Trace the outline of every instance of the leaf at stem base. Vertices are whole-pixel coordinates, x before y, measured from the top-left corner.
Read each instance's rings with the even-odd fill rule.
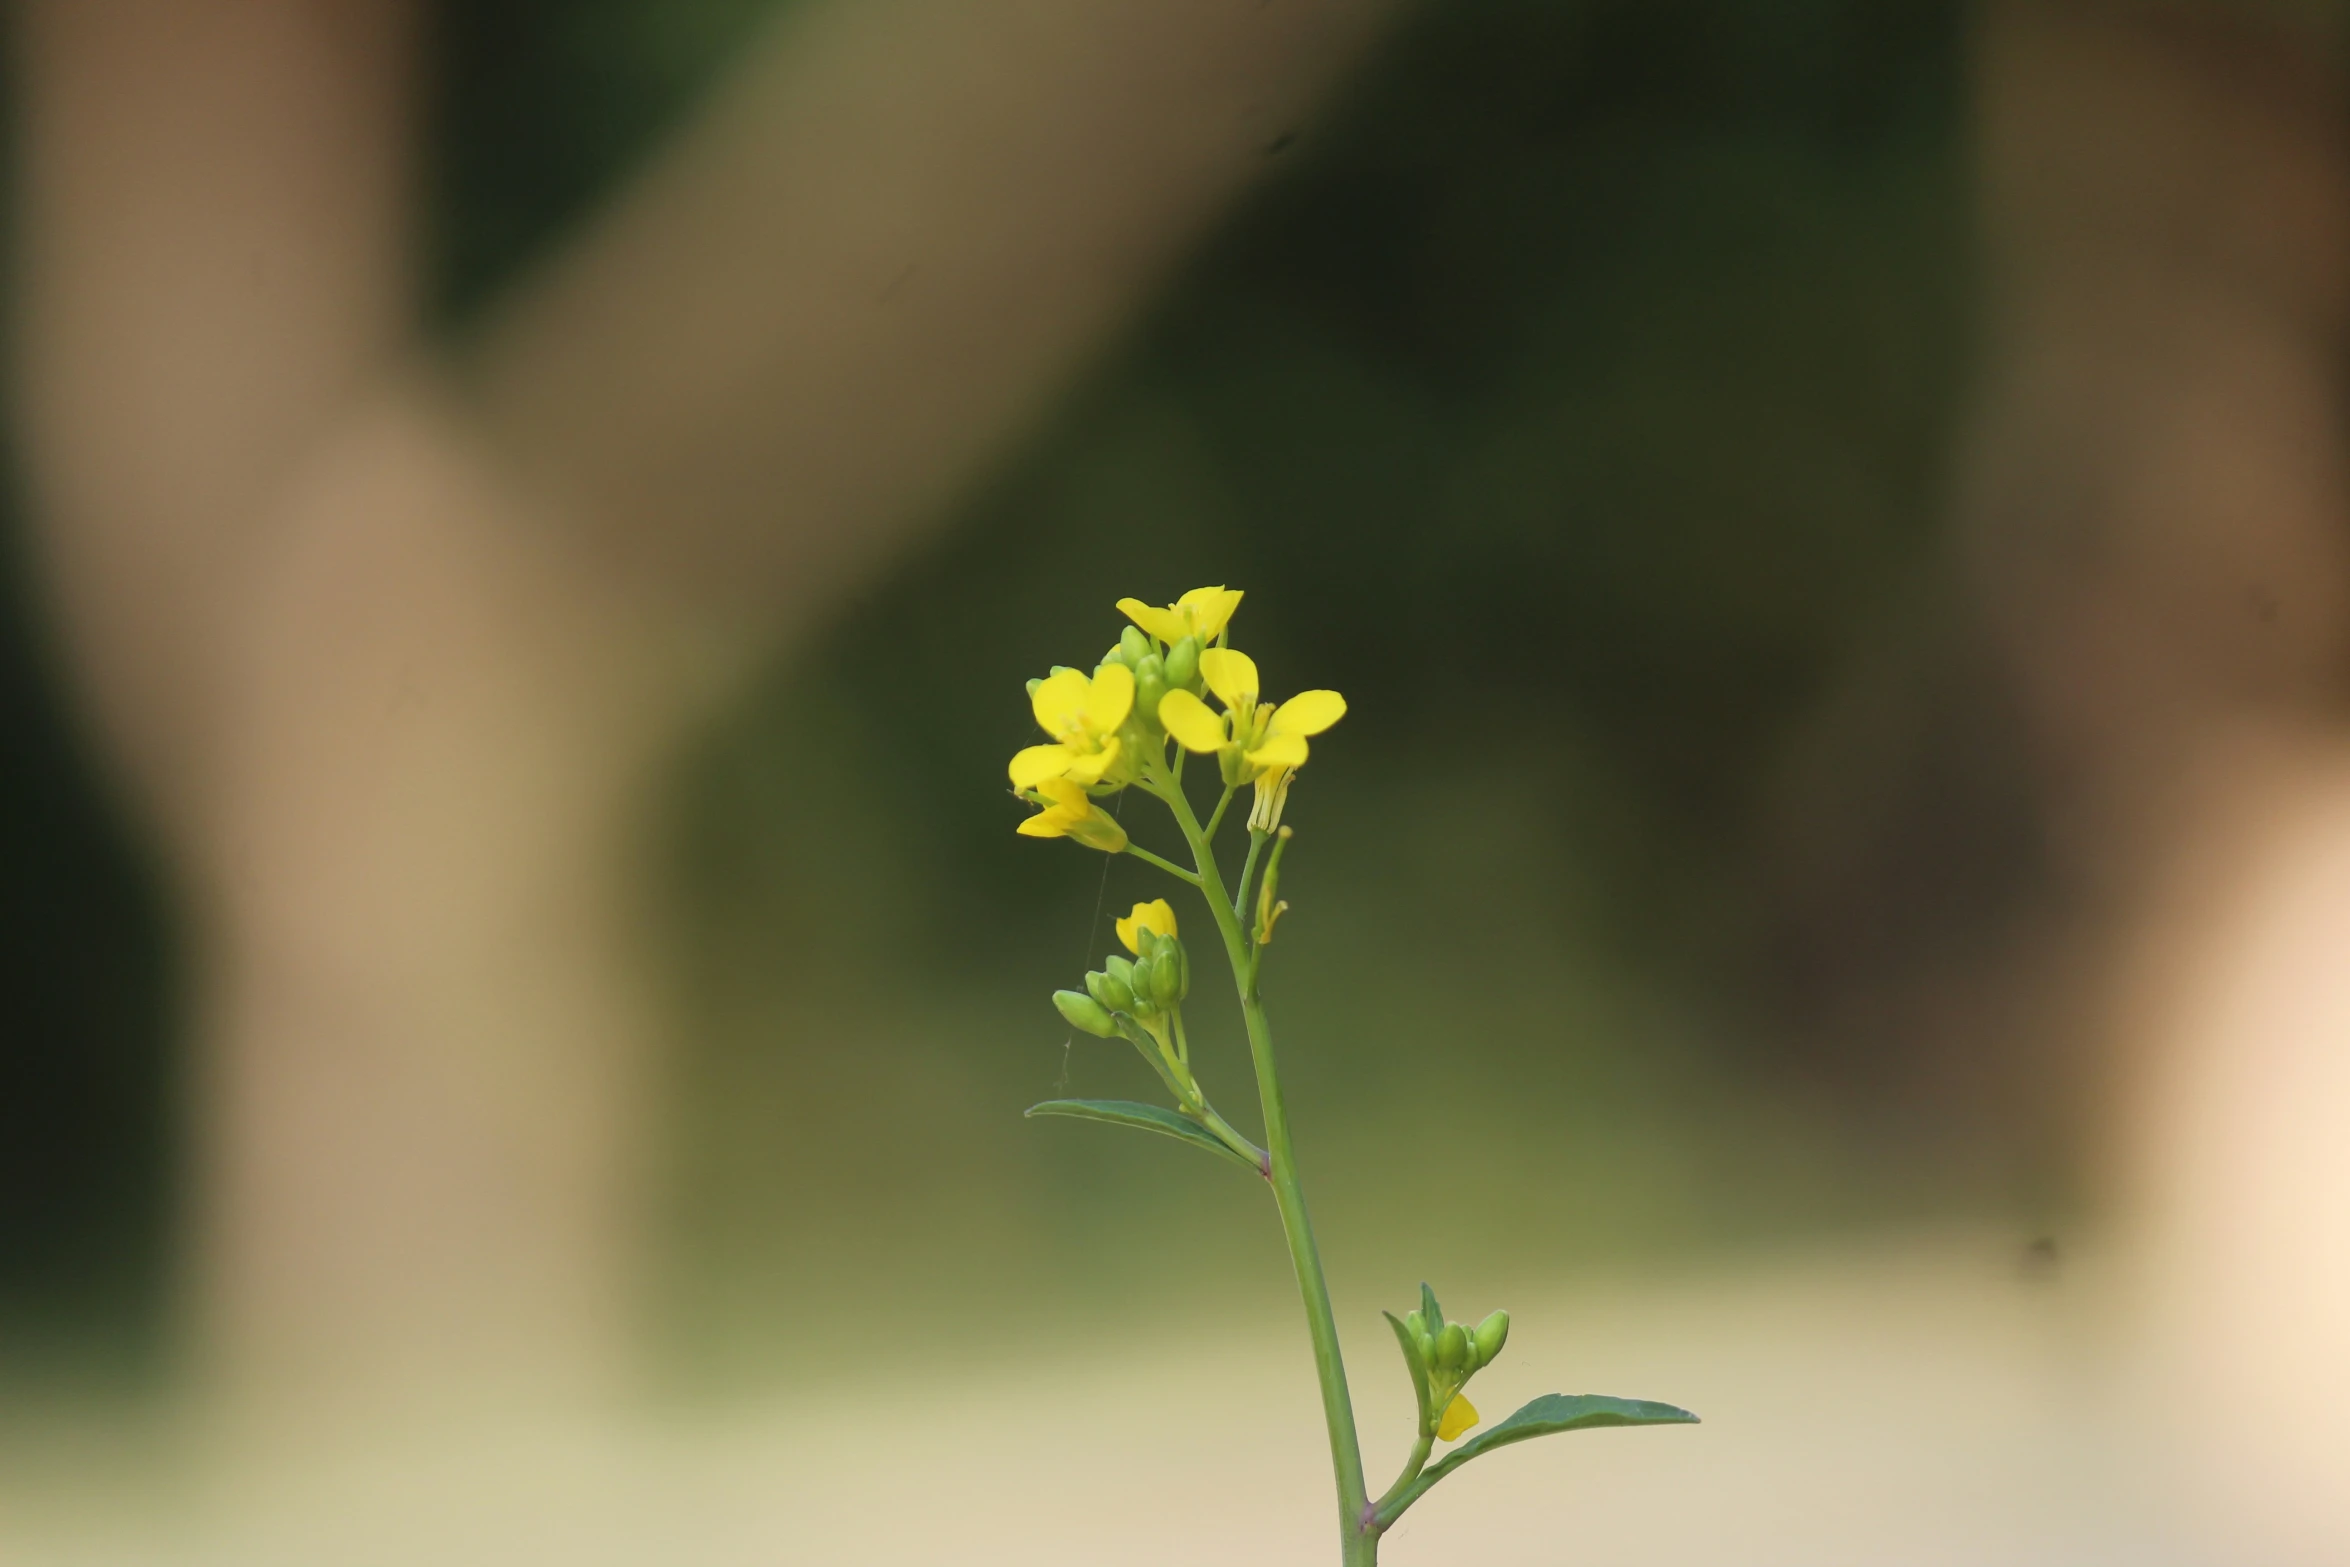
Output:
[[[1132,1101],[1063,1099],[1038,1103],[1023,1113],[1028,1117],[1057,1116],[1087,1119],[1159,1133],[1204,1149],[1257,1175],[1262,1172],[1208,1131],[1176,1111],[1161,1106]]]
[[[1507,1418],[1461,1444],[1440,1463],[1432,1467],[1379,1515],[1380,1528],[1386,1527],[1425,1492],[1463,1464],[1493,1449],[1544,1435],[1604,1427],[1700,1423],[1693,1413],[1670,1404],[1608,1396],[1550,1394],[1534,1399]]]

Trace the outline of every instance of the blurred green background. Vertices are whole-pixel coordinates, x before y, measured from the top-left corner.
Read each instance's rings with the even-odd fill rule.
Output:
[[[1332,114],[1266,145],[1266,181],[940,537],[851,606],[703,742],[674,784],[667,925],[688,1047],[673,1062],[657,1323],[688,1382],[733,1385],[808,1371],[784,1327],[816,1297],[910,1324],[1078,1291],[1121,1308],[1018,1309],[1006,1344],[1283,1299],[1278,1232],[1249,1185],[1167,1143],[1017,1116],[1054,1091],[1130,1095],[1148,1080],[1128,1051],[1067,1033],[1045,999],[1101,957],[1110,914],[1159,891],[1142,865],[1018,839],[1002,761],[1028,737],[1022,679],[1107,646],[1124,593],[1163,601],[1207,581],[1248,589],[1236,630],[1277,690],[1334,685],[1352,704],[1292,796],[1287,918],[1268,974],[1307,1171],[1339,1287],[1400,1301],[1424,1271],[1479,1299],[1513,1279],[1642,1266],[1883,1218],[2032,1213],[2050,1201],[2049,1161],[2020,1118],[1879,1036],[1823,1022],[1802,866],[1838,852],[1803,835],[1823,715],[1856,677],[1931,638],[1944,474],[1964,375],[1971,279],[1959,7],[1925,0],[1452,0],[1398,31]],[[163,1364],[177,1150],[168,895],[74,729],[19,568],[0,629],[0,855],[0,1307],[20,1360],[77,1336]],[[444,9],[436,42],[436,289],[452,331],[644,153],[774,7],[735,0],[481,0]],[[1964,836],[1886,918],[1940,920],[1997,894],[2028,854]],[[1195,1032],[1227,1109],[1252,1126],[1235,1016],[1212,1005]]]

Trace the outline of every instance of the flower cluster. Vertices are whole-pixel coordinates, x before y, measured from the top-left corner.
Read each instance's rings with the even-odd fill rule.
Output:
[[[1462,1390],[1475,1373],[1498,1357],[1507,1339],[1510,1323],[1507,1311],[1494,1311],[1472,1329],[1459,1322],[1446,1322],[1432,1290],[1422,1285],[1422,1307],[1407,1314],[1396,1326],[1415,1374],[1426,1379],[1425,1420],[1434,1423],[1431,1433],[1435,1439],[1450,1442],[1478,1424],[1481,1417]]]
[[[1308,690],[1279,703],[1264,700],[1256,661],[1228,645],[1229,625],[1244,593],[1221,586],[1196,588],[1164,608],[1127,597],[1117,606],[1133,623],[1090,675],[1064,666],[1029,684],[1032,712],[1050,741],[1019,750],[1008,767],[1013,790],[1040,809],[1017,829],[1030,837],[1070,837],[1085,846],[1116,854],[1127,847],[1127,833],[1096,801],[1138,781],[1160,782],[1168,767],[1168,742],[1194,755],[1215,755],[1225,791],[1254,787],[1249,830],[1271,834],[1278,828],[1292,778],[1310,757],[1309,741],[1344,717],[1347,703],[1335,690]]]
[[[1115,922],[1116,933],[1132,958],[1110,955],[1102,969],[1085,974],[1083,991],[1055,991],[1052,1000],[1067,1023],[1099,1038],[1127,1038],[1171,1091],[1182,1114],[1207,1126],[1213,1117],[1193,1071],[1180,1007],[1190,990],[1190,964],[1172,908],[1164,898],[1136,904],[1128,915]]]
[[[1129,915],[1114,922],[1117,935],[1134,959],[1111,956],[1103,969],[1086,974],[1084,992],[1056,991],[1053,1000],[1068,1022],[1098,1037],[1116,1037],[1121,1031],[1117,1020],[1121,1014],[1138,1021],[1156,1037],[1164,1031],[1163,1015],[1172,1013],[1189,991],[1189,969],[1172,908],[1164,898],[1136,904]]]

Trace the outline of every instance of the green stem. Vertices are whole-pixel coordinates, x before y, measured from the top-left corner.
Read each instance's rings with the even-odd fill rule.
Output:
[[[1258,1167],[1260,1174],[1271,1180],[1269,1155],[1240,1133],[1203,1101],[1199,1111],[1200,1118],[1208,1130],[1245,1159]]]
[[[1250,833],[1250,843],[1239,879],[1233,902],[1234,913],[1244,921],[1247,917],[1245,902],[1249,894],[1251,881],[1263,846],[1269,834],[1252,829]]]
[[[1203,885],[1199,876],[1131,842],[1126,845],[1125,851],[1165,871],[1190,885],[1197,887]]]
[[[1227,786],[1203,830],[1203,838],[1210,843],[1214,840],[1222,820],[1237,790],[1232,786]]]
[[[1196,1095],[1196,1086],[1190,1082],[1188,1073],[1180,1071],[1154,1036],[1129,1014],[1119,1013],[1121,1032],[1160,1078],[1179,1105],[1189,1104]]]
[[[1343,1567],[1376,1567],[1378,1537],[1369,1508],[1359,1443],[1330,1294],[1302,1192],[1268,1022],[1255,981],[1249,947],[1233,902],[1225,891],[1204,834],[1186,799],[1162,779],[1156,789],[1168,803],[1195,855],[1200,885],[1225,945],[1243,1011],[1260,1094],[1273,1190],[1304,1303],[1325,1414],[1337,1494]]]
[[[1391,1520],[1384,1516],[1421,1474],[1432,1451],[1435,1435],[1433,1429],[1422,1429],[1403,1470],[1389,1489],[1374,1505],[1376,1512],[1382,1515],[1379,1527],[1384,1529]]]

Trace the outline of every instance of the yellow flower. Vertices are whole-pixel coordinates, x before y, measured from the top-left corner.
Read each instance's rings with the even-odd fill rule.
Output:
[[[1251,828],[1270,831],[1276,825],[1289,774],[1309,759],[1309,737],[1325,731],[1346,714],[1346,704],[1339,692],[1310,690],[1279,704],[1259,705],[1260,681],[1255,662],[1246,654],[1226,648],[1208,648],[1200,656],[1200,672],[1227,711],[1220,717],[1187,691],[1174,690],[1161,700],[1158,717],[1169,734],[1194,753],[1227,753],[1227,781],[1254,781],[1259,794]]]
[[[1341,694],[1328,690],[1309,690],[1260,712],[1256,744],[1244,753],[1244,760],[1259,770],[1292,769],[1303,765],[1310,755],[1306,737],[1322,733],[1344,716],[1347,707]]]
[[[1455,1440],[1478,1423],[1481,1417],[1465,1395],[1456,1393],[1442,1414],[1437,1434],[1440,1439],[1447,1442]]]
[[[1341,694],[1328,690],[1309,690],[1276,705],[1258,706],[1260,680],[1253,659],[1232,649],[1210,648],[1201,653],[1201,674],[1234,719],[1232,727],[1237,738],[1246,725],[1243,759],[1254,772],[1302,766],[1308,759],[1307,737],[1324,732],[1343,717],[1348,709]]]
[[[1123,663],[1104,664],[1089,678],[1075,669],[1062,668],[1036,685],[1031,704],[1037,721],[1055,743],[1028,747],[1012,757],[1008,773],[1015,790],[1029,790],[1049,780],[1066,778],[1080,785],[1096,784],[1119,758],[1120,744],[1117,733],[1131,709],[1134,696],[1134,675]]]
[[[1110,853],[1123,852],[1128,838],[1121,825],[1093,801],[1079,784],[1066,779],[1047,779],[1026,792],[1027,797],[1044,808],[1019,824],[1018,834],[1042,838],[1068,836],[1084,846]]]
[[[1145,903],[1139,901],[1127,917],[1115,921],[1116,934],[1129,952],[1140,954],[1139,937],[1144,929],[1163,937],[1171,937],[1177,934],[1176,916],[1168,902],[1162,898]]]
[[[1166,608],[1153,607],[1131,597],[1119,600],[1116,607],[1128,616],[1138,627],[1171,648],[1187,635],[1195,636],[1204,647],[1221,634],[1244,596],[1242,590],[1229,590],[1220,585],[1193,589]]]

